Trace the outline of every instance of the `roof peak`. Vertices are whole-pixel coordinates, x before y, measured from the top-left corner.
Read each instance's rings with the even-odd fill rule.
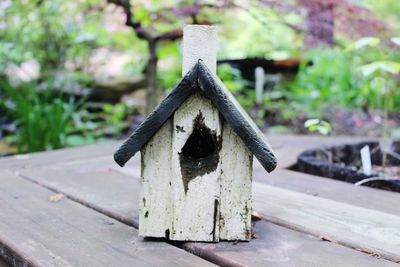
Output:
[[[211,100],[213,104],[219,111],[224,118],[257,158],[265,169],[269,172],[275,169],[277,162],[273,152],[266,140],[263,134],[233,96],[226,88],[218,77],[210,72],[200,58],[198,61],[164,100],[160,104],[143,122],[132,134],[114,154],[114,159],[121,167],[142,148],[189,96],[196,92],[200,92],[207,98]]]

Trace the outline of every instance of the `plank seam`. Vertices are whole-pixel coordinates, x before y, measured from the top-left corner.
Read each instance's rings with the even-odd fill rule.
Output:
[[[46,185],[35,180],[25,175],[21,174],[18,171],[14,173],[18,177],[47,189],[55,193],[61,193],[67,198],[77,203],[95,211],[105,215],[122,223],[133,228],[138,229],[139,225],[137,220],[127,220],[115,214],[104,209],[102,209],[83,200],[76,197],[71,196],[68,194],[51,186]],[[220,266],[233,267],[243,267],[243,265],[231,261],[214,253],[204,249],[198,247],[194,248],[190,248],[188,243],[168,240],[165,240],[161,238],[152,238],[152,240],[158,240],[164,242],[180,249],[182,249],[189,253],[197,256],[203,259]],[[1,256],[1,249],[0,254]]]
[[[384,259],[396,263],[400,263],[400,259],[399,258],[377,252],[371,249],[367,249],[353,245],[351,242],[340,241],[329,237],[330,236],[325,236],[315,233],[303,228],[303,227],[288,223],[284,220],[274,217],[267,217],[261,214],[257,213],[260,218],[261,219],[268,222],[291,230],[310,235],[317,238],[322,241],[328,242],[346,247],[379,259]]]

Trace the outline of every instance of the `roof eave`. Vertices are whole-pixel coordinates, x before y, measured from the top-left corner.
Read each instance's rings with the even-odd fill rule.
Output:
[[[177,86],[173,90],[147,118],[120,147],[114,154],[114,159],[121,167],[142,148],[159,129],[174,113],[185,100],[194,92],[199,91],[206,97],[209,98],[225,119],[256,157],[264,168],[269,172],[273,171],[276,167],[277,161],[275,156],[264,135],[259,129],[233,96],[226,88],[219,78],[211,73],[200,59],[197,64],[188,72]]]

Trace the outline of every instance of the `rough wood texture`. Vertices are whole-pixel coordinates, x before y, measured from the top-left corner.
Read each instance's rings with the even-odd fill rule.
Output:
[[[365,249],[388,259],[395,261],[400,261],[400,217],[385,213],[371,210],[337,202],[331,200],[319,198],[258,183],[253,183],[254,201],[254,209],[267,217],[272,222],[319,236],[323,236],[329,240],[333,240],[347,246],[360,249]]]
[[[251,223],[252,201],[251,197],[252,177],[252,162],[253,156],[251,152],[228,124],[224,123],[223,128],[221,156],[222,160],[221,165],[221,184],[220,207],[220,239],[225,240],[251,240]]]
[[[130,168],[129,176],[113,169],[114,163],[112,157],[109,156],[105,157],[98,157],[83,161],[69,161],[42,167],[34,167],[31,169],[22,169],[18,171],[19,176],[44,186],[50,189],[67,195],[72,199],[96,210],[100,211],[106,215],[130,225],[135,222],[134,227],[138,228],[139,213],[140,193],[141,187],[139,178],[132,178],[132,173],[137,173],[136,177],[140,177],[139,159],[139,157],[135,158],[137,168]],[[118,193],[111,189],[114,186],[119,188]],[[123,200],[115,194],[124,195]],[[98,187],[95,191],[92,187]]]
[[[225,120],[229,123],[236,133],[257,158],[266,171],[271,172],[276,168],[277,162],[276,158],[264,135],[236,100],[232,94],[226,88],[218,77],[212,73],[208,71],[207,67],[199,60],[198,67],[198,85],[201,89],[218,109]]]
[[[224,266],[251,266],[258,267],[262,266],[281,267],[290,267],[294,266],[307,267],[311,266],[338,267],[346,266],[353,267],[357,266],[362,267],[371,266],[398,266],[398,264],[388,261],[370,256],[320,239],[315,237],[298,232],[261,220],[255,223],[253,227],[253,233],[256,238],[253,239],[249,242],[240,242],[236,244],[226,242],[222,242],[216,245],[197,243],[186,243],[182,246],[187,250],[203,258],[211,260],[217,264]]]
[[[4,170],[0,170],[0,253],[3,258],[17,266],[210,266],[211,264],[199,258],[165,243],[159,242],[145,242],[137,237],[136,230],[117,221],[66,198],[55,201],[49,200],[55,193],[24,180]]]
[[[393,263],[372,257],[367,254],[326,241],[322,241],[309,235],[301,233],[263,221],[258,221],[253,229],[256,238],[249,242],[230,243],[222,242],[215,244],[209,244],[193,243],[183,244],[183,248],[217,264],[227,266],[362,266],[398,266]],[[59,166],[56,172],[48,173],[46,169],[37,170],[31,169],[24,170],[24,175],[37,182],[46,186],[50,186],[55,190],[77,199],[83,199],[85,206],[89,204],[100,212],[108,214],[115,214],[120,218],[127,217],[132,225],[138,225],[138,219],[130,215],[139,211],[133,199],[139,197],[139,179],[140,169],[136,160],[136,167],[130,164],[127,165],[129,175],[122,174],[110,178],[105,175],[95,175],[102,172],[103,168],[111,169],[113,165],[110,159],[106,162],[104,157],[93,159],[90,170],[81,162],[57,164],[64,167]],[[130,203],[130,206],[123,205],[120,209],[117,203]],[[313,201],[320,202],[320,197],[313,197]],[[349,238],[357,239],[357,235],[349,235]],[[272,214],[270,216],[279,216],[279,211]],[[125,169],[117,168],[122,172],[126,173]],[[266,213],[268,219],[270,219],[269,213]],[[361,242],[359,247],[364,247]],[[97,148],[101,150],[101,144]],[[297,218],[293,222],[294,226]],[[98,162],[97,166],[93,163]]]
[[[188,168],[194,169],[185,171],[184,158],[185,153],[183,149],[190,136],[194,132],[197,119],[203,123],[199,131],[206,132],[207,128],[211,130],[211,132],[216,138],[216,142],[221,141],[221,125],[218,111],[209,100],[197,94],[188,98],[174,114],[173,122],[172,155],[173,221],[170,238],[174,240],[215,241],[219,241],[219,210],[220,178],[221,168],[218,155],[219,151],[218,144],[214,144],[213,152],[217,157],[211,162],[202,162],[203,158],[189,164]],[[193,168],[193,164],[198,164],[203,165],[202,168]],[[196,173],[204,169],[208,170],[204,173]],[[212,157],[212,155],[206,157]]]
[[[142,149],[141,177],[142,187],[140,201],[140,216],[139,235],[150,237],[168,237],[172,224],[172,199],[171,166],[172,144],[172,121],[170,118]]]
[[[211,72],[215,74],[216,72],[216,67],[217,31],[217,26],[201,25],[185,25],[183,32],[182,51],[183,56],[182,65],[182,77],[201,59]]]
[[[122,166],[141,149],[144,144],[148,142],[153,135],[187,98],[191,94],[197,92],[209,99],[246,145],[258,159],[262,166],[269,172],[275,169],[277,163],[274,154],[265,137],[255,124],[235,99],[218,78],[210,72],[200,59],[195,66],[189,71],[180,83],[149,116],[139,127],[118,150],[114,155],[116,162]]]
[[[59,163],[65,161],[79,160],[106,155],[111,155],[115,150],[118,146],[120,142],[110,142],[102,144],[100,151],[98,148],[98,144],[78,147],[76,148],[69,148],[43,152],[32,153],[28,154],[16,155],[3,158],[0,158],[0,168],[5,168],[9,170],[16,169],[34,167],[34,166],[51,165],[55,163]]]
[[[178,107],[194,92],[193,83],[196,79],[197,73],[197,68],[195,67],[187,73],[176,87],[172,91],[146,119],[119,148],[114,155],[115,160],[120,166],[124,166],[127,161],[137,153],[175,112]]]
[[[268,175],[264,171],[261,167],[254,169],[253,176],[255,181],[273,186],[298,192],[320,198],[325,198],[352,205],[375,210],[400,216],[400,209],[398,206],[400,202],[400,194],[388,191],[375,189],[362,186],[356,186],[352,184],[338,181],[333,179],[325,178],[283,169],[279,169]]]

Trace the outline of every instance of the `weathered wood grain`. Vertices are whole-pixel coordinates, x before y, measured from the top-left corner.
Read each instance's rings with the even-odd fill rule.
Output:
[[[9,170],[13,169],[17,169],[26,168],[37,166],[51,165],[57,163],[69,161],[84,160],[105,155],[112,155],[116,148],[118,148],[121,142],[111,141],[106,143],[85,146],[74,148],[68,148],[45,152],[41,152],[19,155],[12,156],[0,158],[0,168],[5,168]]]
[[[217,27],[208,25],[185,25],[183,30],[182,53],[182,76],[184,76],[189,70],[194,67],[200,58],[209,69],[211,73],[216,73],[216,67],[217,59],[216,61],[217,47]]]
[[[376,189],[363,186],[356,186],[353,184],[339,181],[332,179],[311,175],[289,170],[279,169],[269,174],[265,172],[262,168],[257,168],[253,170],[254,180],[261,183],[271,185],[277,187],[294,191],[321,198],[325,198],[340,202],[396,215],[400,216],[400,209],[398,206],[400,202],[400,194],[383,190]]]
[[[187,73],[176,87],[172,91],[146,119],[131,135],[120,147],[114,154],[114,159],[120,166],[124,166],[126,162],[136,154],[174,113],[179,107],[195,90],[193,81],[195,81],[197,76],[197,67],[194,67],[191,71]]]
[[[55,193],[24,180],[5,170],[1,170],[0,181],[0,252],[4,258],[21,266],[158,266],[210,266],[211,264],[199,258],[165,243],[152,241],[144,241],[137,237],[136,230],[117,221],[66,198],[51,201],[51,197]]]
[[[20,176],[53,190],[64,194],[76,201],[101,212],[124,223],[138,227],[140,195],[141,185],[139,177],[140,169],[136,169],[137,178],[120,173],[110,167],[115,164],[111,156],[106,157],[98,157],[96,165],[96,160],[89,160],[90,167],[84,162],[79,161],[56,164],[46,167],[21,170],[17,172]],[[118,187],[117,191],[113,190]]]
[[[311,196],[271,186],[258,183],[253,183],[254,201],[254,209],[261,213],[270,221],[294,229],[321,236],[353,248],[365,249],[388,259],[395,261],[400,261],[400,217],[390,214],[354,206],[326,199]]]
[[[251,152],[228,124],[224,123],[222,132],[221,165],[220,222],[220,239],[225,240],[251,240],[251,223],[252,201],[251,197],[252,179],[252,168],[253,156]]]
[[[363,253],[327,241],[319,241],[309,235],[297,232],[289,229],[276,226],[268,222],[259,221],[254,228],[257,238],[249,242],[235,243],[220,242],[219,244],[210,244],[190,243],[183,247],[215,263],[236,266],[367,266],[392,266],[392,263],[382,259],[376,259]],[[68,164],[49,175],[46,169],[36,170],[24,170],[23,174],[42,184],[50,186],[57,191],[64,192],[68,195],[73,192],[73,199],[83,199],[86,205],[88,203],[97,210],[109,214],[116,214],[120,217],[134,218],[130,225],[137,225],[139,219],[128,214],[138,213],[137,203],[134,202],[132,195],[139,196],[139,190],[135,189],[139,187],[139,167],[135,173],[129,169],[129,175],[136,175],[137,179],[124,174],[107,178],[106,172],[96,177],[95,164],[91,164],[94,169],[89,170],[78,162],[74,164]],[[106,165],[103,158],[99,158],[99,169]],[[122,204],[123,212],[117,203],[131,203],[131,207]],[[79,185],[74,190],[70,189],[72,184]],[[273,214],[266,213],[269,220]],[[262,205],[268,207],[271,201]],[[87,175],[86,179],[81,179],[82,175]],[[318,197],[314,197],[316,202],[320,201]],[[96,204],[100,199],[101,205]],[[297,222],[297,217],[292,221]],[[80,171],[83,167],[84,171]]]
[[[374,257],[327,242],[315,237],[297,232],[262,220],[255,223],[253,227],[253,235],[257,238],[253,238],[250,242],[241,242],[237,243],[227,242],[222,242],[217,245],[204,244],[198,243],[186,243],[182,246],[187,250],[206,259],[213,259],[215,263],[223,265],[238,266],[261,266],[282,267],[301,266],[305,267],[312,266],[335,267],[341,266],[358,267],[375,266],[399,266],[395,263]]]
[[[172,156],[173,220],[170,236],[171,240],[215,241],[219,241],[219,212],[220,190],[220,180],[221,166],[219,157],[208,163],[203,168],[213,167],[206,172],[198,175],[195,168],[193,171],[196,174],[191,175],[191,170],[185,172],[183,163],[184,159],[184,153],[183,148],[191,135],[195,129],[196,120],[199,120],[204,126],[210,130],[217,140],[221,140],[221,124],[218,110],[212,105],[211,101],[198,94],[194,94],[187,99],[175,113],[173,119]],[[218,157],[219,149],[215,143],[214,152]],[[207,130],[202,128],[201,131],[205,132]],[[188,166],[188,168],[193,168],[193,166]]]
[[[198,60],[197,64],[189,71],[180,83],[161,103],[122,145],[114,155],[116,161],[121,167],[138,151],[147,143],[154,134],[163,124],[192,93],[199,93],[211,100],[214,105],[225,119],[256,157],[265,169],[270,172],[276,168],[276,158],[264,135],[240,105],[229,91],[223,84],[218,77],[211,73],[202,61]]]
[[[172,181],[171,166],[172,144],[172,119],[168,120],[142,149],[141,177],[142,184],[141,188],[140,207],[140,214],[139,235],[149,237],[168,237],[172,226],[172,218],[173,207],[172,198]]]
[[[221,114],[247,146],[265,169],[269,172],[273,171],[276,168],[277,160],[271,148],[264,135],[231,93],[224,85],[220,79],[213,73],[209,71],[206,65],[205,66],[201,60],[197,63],[198,69],[198,85],[200,89],[212,102],[218,109]]]

